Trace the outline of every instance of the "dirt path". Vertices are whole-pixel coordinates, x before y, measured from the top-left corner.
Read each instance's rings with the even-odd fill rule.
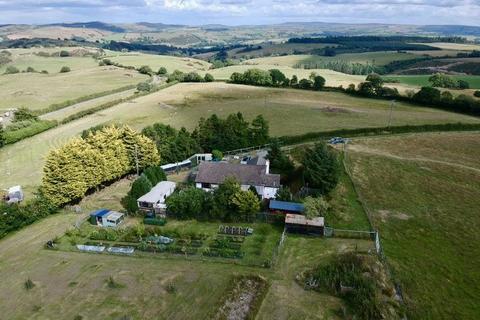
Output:
[[[402,160],[418,162],[425,162],[436,163],[455,167],[468,170],[473,171],[480,174],[480,169],[473,167],[464,165],[457,163],[439,160],[431,159],[423,157],[409,157],[397,155],[387,152],[383,150],[376,149],[361,145],[357,144],[348,144],[348,151],[372,154],[375,155],[397,159]]]

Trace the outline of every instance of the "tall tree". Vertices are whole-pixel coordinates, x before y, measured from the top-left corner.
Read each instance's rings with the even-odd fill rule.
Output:
[[[302,162],[304,169],[304,176],[305,180],[308,184],[308,187],[317,189],[319,193],[325,195],[335,188],[338,182],[340,171],[340,164],[335,153],[327,147],[326,143],[317,143],[314,147],[306,152]]]

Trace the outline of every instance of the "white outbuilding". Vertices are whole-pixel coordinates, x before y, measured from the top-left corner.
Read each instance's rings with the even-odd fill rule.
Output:
[[[175,191],[176,187],[176,183],[169,181],[161,181],[155,186],[146,194],[142,196],[137,200],[138,206],[140,210],[146,213],[165,213],[166,209],[165,199],[169,196]]]

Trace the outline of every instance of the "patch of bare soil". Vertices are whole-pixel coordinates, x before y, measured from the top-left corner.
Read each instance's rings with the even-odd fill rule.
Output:
[[[226,295],[226,298],[223,304],[218,311],[214,319],[219,320],[239,320],[254,319],[268,288],[267,281],[263,277],[257,276],[237,276],[232,282],[232,286]]]
[[[391,218],[395,218],[401,220],[407,220],[411,218],[410,216],[404,213],[400,212],[393,212],[389,210],[378,210],[377,212],[379,215],[381,220],[384,222],[388,219]]]

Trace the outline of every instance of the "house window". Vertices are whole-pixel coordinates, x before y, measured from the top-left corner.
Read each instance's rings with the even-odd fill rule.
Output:
[[[211,188],[211,184],[209,183],[202,183],[202,188],[209,189]]]

